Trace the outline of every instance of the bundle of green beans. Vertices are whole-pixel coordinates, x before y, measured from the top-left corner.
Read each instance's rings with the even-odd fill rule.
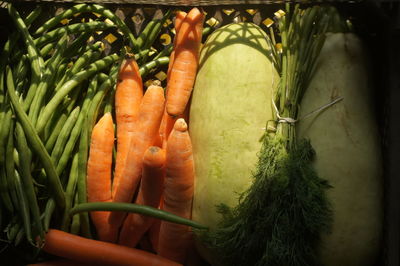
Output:
[[[24,18],[20,14],[12,5],[8,3],[8,10],[17,30],[12,33],[3,48],[0,60],[0,120],[2,124],[0,131],[0,228],[7,247],[23,245],[31,247],[32,252],[24,252],[32,262],[46,231],[51,227],[82,235],[91,238],[91,230],[87,211],[93,208],[118,208],[122,206],[96,206],[86,205],[86,165],[88,153],[89,137],[99,114],[113,110],[113,96],[120,60],[125,54],[126,46],[130,47],[140,65],[140,74],[144,77],[159,66],[168,64],[171,47],[167,47],[161,52],[149,55],[149,51],[160,32],[161,26],[170,15],[170,11],[166,12],[164,18],[150,22],[136,39],[125,23],[111,11],[100,5],[79,4],[68,9],[34,29],[30,26],[40,16],[42,9],[40,5]],[[118,48],[120,52],[106,55],[102,42],[96,41],[94,32],[104,30],[115,27],[122,35],[126,44]],[[99,15],[97,21],[61,25],[61,21],[86,12],[94,12]],[[146,207],[124,206],[129,209],[173,221],[176,217]],[[181,223],[190,223],[190,221],[177,221]],[[72,212],[81,214],[73,216]],[[192,222],[192,226],[200,227]]]

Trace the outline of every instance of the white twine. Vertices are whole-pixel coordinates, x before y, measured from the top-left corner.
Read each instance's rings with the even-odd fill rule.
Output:
[[[293,125],[297,122],[301,120],[305,119],[315,114],[324,110],[342,100],[343,100],[343,97],[337,97],[337,98],[330,102],[314,110],[309,113],[298,119],[294,119],[289,117],[281,117],[279,113],[278,109],[273,99],[272,100],[273,106],[275,110],[277,118],[278,118],[278,123],[287,123]]]

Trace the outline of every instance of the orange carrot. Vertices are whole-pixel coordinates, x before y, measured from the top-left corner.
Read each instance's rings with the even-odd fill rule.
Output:
[[[131,202],[135,193],[141,177],[143,161],[142,163],[143,155],[147,148],[153,143],[158,131],[164,108],[165,101],[163,87],[152,85],[147,89],[140,106],[137,121],[137,125],[135,129],[132,133],[132,139],[130,143],[129,151],[123,173],[120,181],[115,188],[115,193],[113,199],[116,202]],[[109,218],[109,223],[118,228],[120,227],[123,221],[125,214],[120,212],[112,212]]]
[[[125,166],[129,149],[130,137],[135,127],[135,122],[137,118],[140,104],[143,94],[143,89],[142,80],[139,72],[139,68],[134,58],[128,58],[123,61],[119,71],[118,82],[116,87],[115,102],[115,107],[117,130],[117,148],[115,172],[114,174],[112,192],[114,198],[116,188],[119,184],[123,170]]]
[[[87,166],[87,192],[88,202],[102,202],[111,201],[111,181],[112,153],[114,142],[114,130],[112,117],[110,113],[106,113],[97,123],[94,127],[92,132],[91,139],[89,156]],[[99,239],[105,241],[115,242],[116,238],[116,231],[112,231],[107,221],[108,221],[109,212],[91,212],[90,215],[95,226]]]
[[[54,229],[50,229],[46,235],[43,250],[48,253],[61,257],[82,262],[90,263],[90,265],[106,264],[111,265],[117,265],[154,266],[181,265],[177,263],[151,253],[140,250],[106,242],[89,239],[58,230]]]
[[[175,35],[173,45],[174,48],[170,55],[170,59],[167,72],[167,81],[169,80],[170,72],[171,71],[174,60],[174,56],[176,47],[176,37],[178,33],[182,23],[185,18],[187,14],[186,12],[182,11],[178,11],[175,17],[175,26],[174,24],[175,31]]]
[[[170,116],[177,116],[183,113],[189,99],[194,84],[195,78],[197,72],[199,52],[201,40],[201,34],[204,17],[204,15],[198,8],[193,8],[187,15],[183,21],[176,37],[176,46],[174,54],[174,58],[168,82],[167,111]]]
[[[194,187],[194,165],[191,142],[189,134],[187,130],[187,125],[184,119],[178,119],[176,122],[167,142],[166,157],[166,175],[164,184],[163,207],[164,210],[189,219],[191,218],[191,210]],[[186,258],[187,250],[191,245],[192,241],[192,232],[188,226],[162,221],[160,229],[158,247],[158,254],[164,257],[183,264]]]
[[[156,208],[158,207],[162,193],[163,182],[164,178],[165,155],[165,151],[158,147],[152,146],[145,151],[143,158],[143,165],[142,176],[138,196],[135,203],[150,206]],[[132,213],[127,216],[120,233],[119,244],[125,245],[131,247],[136,247],[142,237],[147,231],[153,223],[154,219],[148,216]]]
[[[161,220],[156,218],[149,229],[148,233],[151,244],[154,251],[158,252],[158,244],[160,228],[161,224]],[[163,203],[162,198],[159,205],[159,209],[163,209]]]

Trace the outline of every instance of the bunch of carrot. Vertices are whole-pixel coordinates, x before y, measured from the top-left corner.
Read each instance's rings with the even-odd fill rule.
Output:
[[[194,180],[194,168],[191,143],[187,122],[187,107],[197,71],[204,15],[199,9],[193,8],[187,13],[181,11],[177,13],[175,24],[176,36],[174,42],[174,48],[170,58],[166,92],[156,81],[144,91],[142,80],[136,60],[132,57],[125,58],[120,67],[117,81],[115,98],[116,142],[115,170],[112,174],[112,168],[114,141],[114,125],[111,113],[105,113],[96,124],[91,134],[90,151],[87,166],[87,194],[88,202],[129,202],[158,208],[190,220]],[[183,264],[192,241],[192,234],[189,226],[160,220],[136,213],[93,211],[90,215],[100,241],[115,243],[133,248],[139,245],[146,233],[151,236],[152,250],[166,259]]]

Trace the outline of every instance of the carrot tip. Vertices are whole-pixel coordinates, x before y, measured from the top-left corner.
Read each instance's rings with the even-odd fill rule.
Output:
[[[179,131],[183,132],[187,130],[187,124],[183,118],[178,118],[180,119],[177,119],[174,125],[174,129]]]

